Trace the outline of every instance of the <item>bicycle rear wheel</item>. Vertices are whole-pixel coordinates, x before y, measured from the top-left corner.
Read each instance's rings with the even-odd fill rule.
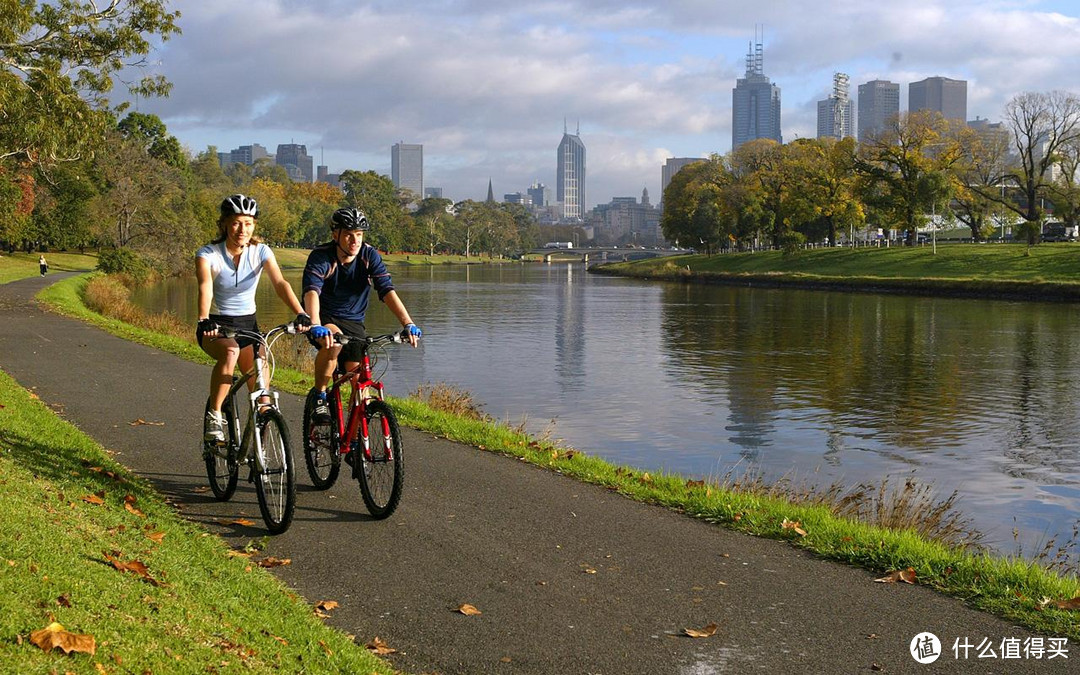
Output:
[[[295,471],[291,454],[288,428],[279,411],[271,409],[259,414],[257,427],[262,447],[262,457],[255,460],[254,479],[259,506],[265,523],[271,534],[279,534],[287,530],[292,521],[296,502]]]
[[[222,412],[226,420],[226,437],[224,447],[204,440],[204,450],[203,454],[210,486],[213,493],[219,501],[227,501],[232,497],[236,490],[238,478],[238,465],[236,458],[239,440],[236,436],[236,415],[231,396],[227,397],[222,406]],[[209,402],[206,409],[209,410]]]
[[[367,403],[365,413],[369,452],[360,447],[357,452],[361,463],[359,474],[360,489],[365,504],[372,516],[378,519],[389,517],[396,509],[402,496],[404,473],[402,447],[398,423],[392,409],[383,401],[374,400]]]
[[[326,490],[334,484],[339,474],[341,460],[338,451],[337,425],[335,421],[328,421],[324,423],[315,423],[313,418],[316,396],[314,388],[308,394],[305,404],[303,419],[303,443],[306,466],[313,485],[320,490]],[[331,410],[331,416],[336,417],[336,410]],[[329,402],[333,405],[332,397]]]

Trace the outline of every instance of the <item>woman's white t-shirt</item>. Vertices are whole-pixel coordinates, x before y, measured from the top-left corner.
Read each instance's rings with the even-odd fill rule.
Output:
[[[206,258],[210,266],[213,283],[212,313],[229,316],[242,316],[256,314],[255,294],[263,266],[269,260],[274,259],[274,255],[270,248],[263,243],[249,244],[243,249],[237,265],[233,265],[233,258],[228,254],[224,241],[203,246],[197,251],[196,258]]]

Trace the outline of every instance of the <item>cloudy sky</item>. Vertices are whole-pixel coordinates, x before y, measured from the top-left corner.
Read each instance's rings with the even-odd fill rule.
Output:
[[[587,150],[588,207],[647,189],[655,204],[659,197],[661,167],[665,158],[727,153],[731,144],[731,90],[745,71],[745,56],[758,26],[763,32],[765,74],[781,87],[783,140],[816,135],[816,101],[827,96],[836,70],[850,75],[853,98],[859,84],[879,77],[901,84],[901,109],[906,108],[907,83],[936,75],[968,80],[968,116],[1000,120],[1005,103],[1018,92],[1062,89],[1080,93],[1080,4],[1072,0],[834,0],[830,2],[694,0],[533,0],[519,4],[495,0],[402,0],[370,2],[343,0],[173,0],[183,32],[152,53],[150,72],[164,74],[175,86],[170,98],[139,101],[140,111],[158,114],[191,152],[258,143],[274,152],[278,143],[300,143],[332,172],[369,169],[390,175],[390,146],[399,141],[424,144],[425,186],[440,186],[451,199],[484,199],[490,177],[497,197],[525,189],[536,180],[554,187],[556,152],[566,118],[571,133],[578,129]]]

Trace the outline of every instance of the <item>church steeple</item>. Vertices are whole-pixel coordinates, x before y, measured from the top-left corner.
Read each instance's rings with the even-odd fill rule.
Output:
[[[491,179],[489,177],[489,183],[487,197],[487,203],[493,203],[495,202],[492,183]]]

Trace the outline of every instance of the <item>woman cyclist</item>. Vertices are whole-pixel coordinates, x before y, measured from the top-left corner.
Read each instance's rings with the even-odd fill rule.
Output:
[[[297,314],[296,325],[303,331],[311,324],[288,281],[284,279],[273,252],[254,237],[258,208],[256,200],[237,193],[221,201],[218,224],[219,236],[196,252],[196,275],[198,283],[198,320],[196,335],[200,347],[216,361],[211,374],[210,389],[204,426],[204,441],[220,443],[225,441],[225,422],[221,408],[232,382],[232,374],[238,364],[244,373],[254,366],[254,340],[247,337],[226,338],[219,336],[219,327],[257,332],[255,293],[261,273],[266,271],[278,297]]]

